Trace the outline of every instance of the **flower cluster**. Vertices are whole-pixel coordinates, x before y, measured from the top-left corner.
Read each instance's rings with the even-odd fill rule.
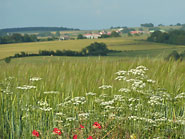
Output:
[[[44,92],[44,94],[58,94],[60,92],[56,91],[48,91]]]
[[[89,92],[85,94],[87,95],[85,96],[95,96],[96,94],[97,93]]]
[[[17,89],[25,90],[36,89],[36,86],[25,85],[17,87]]]
[[[61,135],[62,133],[60,129],[56,128],[54,128],[53,131],[54,135],[55,134]]]
[[[110,85],[103,85],[98,88],[100,89],[108,89],[113,87]]]
[[[32,135],[36,137],[39,137],[40,136],[38,131],[34,130],[33,129]]]
[[[61,136],[62,132],[60,129],[56,128],[53,129],[53,134]],[[39,137],[40,137],[40,135],[38,131],[37,130],[33,130],[32,135],[32,136]],[[96,128],[101,129],[102,127],[101,126],[98,122],[94,122],[93,127]],[[73,139],[77,139],[78,135],[76,133],[73,137]],[[85,127],[82,125],[80,125],[80,129],[84,129]],[[93,139],[92,136],[90,136],[86,139]]]
[[[43,79],[39,77],[33,77],[29,79],[31,80],[29,81],[38,81]]]
[[[93,127],[96,128],[101,129],[101,127],[100,123],[96,122],[94,122]]]

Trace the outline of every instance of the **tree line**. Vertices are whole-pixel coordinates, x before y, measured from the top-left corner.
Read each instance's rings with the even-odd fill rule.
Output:
[[[79,29],[70,28],[64,27],[23,27],[21,28],[11,28],[1,29],[0,31],[3,32],[9,33],[14,32],[43,32],[48,31],[46,32],[51,31],[59,31],[74,30],[81,30]]]
[[[11,60],[11,58],[27,57],[34,56],[106,56],[108,53],[113,52],[119,52],[121,51],[110,50],[108,49],[106,44],[104,43],[99,43],[95,42],[84,48],[81,51],[77,52],[79,51],[65,50],[59,50],[53,51],[45,50],[41,50],[37,53],[30,53],[22,52],[18,53],[13,56],[8,57],[4,59],[6,63],[9,63]]]
[[[18,33],[15,33],[15,34],[3,36],[0,36],[0,44],[6,44],[13,43],[28,42],[34,42],[38,41],[37,36],[35,35],[30,35],[26,34],[22,35]]]
[[[161,43],[174,44],[181,45],[185,45],[185,31],[183,30],[174,30],[167,33],[167,32],[156,31],[152,33],[150,37],[147,38],[148,41],[156,42]]]

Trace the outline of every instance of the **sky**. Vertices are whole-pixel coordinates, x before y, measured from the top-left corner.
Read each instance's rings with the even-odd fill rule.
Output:
[[[139,26],[144,23],[152,23],[155,25],[162,24],[167,25],[179,23],[185,23],[185,0],[0,0],[0,28],[25,27],[42,27],[40,26],[49,27],[67,27],[78,28],[83,30],[94,29],[106,29],[112,26],[123,26],[134,27]]]

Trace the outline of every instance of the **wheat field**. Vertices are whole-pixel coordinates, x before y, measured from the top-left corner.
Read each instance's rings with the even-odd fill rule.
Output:
[[[182,62],[165,61],[161,59],[137,58],[131,58],[90,57],[82,58],[70,57],[35,57],[31,58],[27,58],[13,59],[10,64],[0,63],[0,138],[24,138],[26,139],[33,138],[33,131],[36,130],[39,134],[37,138],[45,138],[52,139],[56,138],[69,139],[78,137],[78,139],[91,137],[94,139],[139,139],[154,138],[158,139],[171,138],[169,139],[177,138],[181,139],[185,138],[185,113],[184,109],[185,103],[185,92],[184,68],[185,64]],[[57,128],[61,134],[54,134],[54,128]]]

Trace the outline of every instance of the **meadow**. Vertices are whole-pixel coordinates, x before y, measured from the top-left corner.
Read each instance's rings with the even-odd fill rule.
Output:
[[[29,57],[23,58],[13,59],[9,65],[1,61],[0,66],[0,138],[23,138],[27,139],[32,138],[43,138],[52,139],[56,138],[67,139],[75,138],[82,139],[90,138],[97,139],[144,139],[148,138],[153,139],[163,139],[167,138],[174,139],[181,139],[185,138],[185,113],[184,109],[185,103],[185,83],[184,62],[165,61],[157,58],[139,58],[107,57],[50,57]],[[32,136],[33,132],[38,132],[37,137]],[[56,127],[58,132],[54,132]]]

